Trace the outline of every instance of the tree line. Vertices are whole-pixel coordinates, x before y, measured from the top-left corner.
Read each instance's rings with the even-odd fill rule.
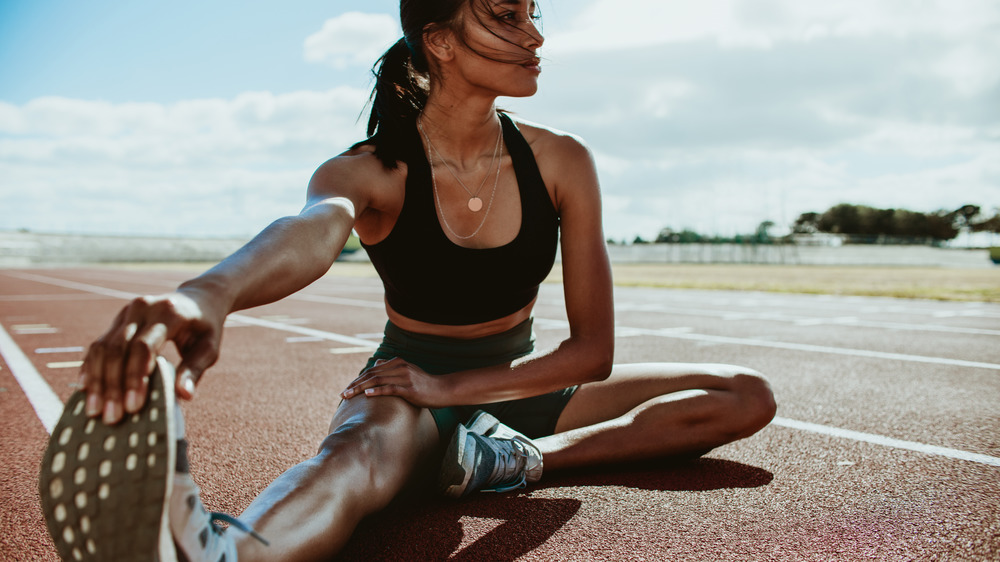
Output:
[[[980,206],[968,204],[952,211],[940,210],[928,213],[917,212],[903,209],[884,209],[867,206],[842,203],[834,206],[822,213],[812,212],[802,213],[791,226],[791,235],[777,239],[786,242],[796,235],[834,234],[843,236],[851,243],[924,244],[935,244],[954,239],[960,232],[987,232],[1000,233],[1000,209],[994,209],[993,214],[986,214]],[[763,221],[754,232],[725,237],[704,235],[689,229],[677,231],[670,228],[663,228],[654,240],[649,241],[637,236],[632,244],[659,243],[770,243],[777,241],[769,231],[776,225],[771,221]]]
[[[1000,232],[1000,213],[985,217],[980,206],[965,205],[953,211],[940,210],[929,213],[916,212],[903,209],[884,209],[861,205],[843,204],[833,206],[823,213],[808,212],[801,214],[792,226],[792,233],[797,234],[826,233],[844,235],[853,243],[933,243],[951,240],[963,231],[982,232]]]

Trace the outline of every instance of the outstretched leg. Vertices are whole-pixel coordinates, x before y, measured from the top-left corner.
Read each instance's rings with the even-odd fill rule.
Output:
[[[760,374],[748,369],[726,365],[708,365],[647,363],[615,366],[611,375],[604,381],[582,385],[573,396],[559,418],[554,435],[534,440],[544,456],[546,470],[703,453],[715,447],[752,435],[767,425],[775,414],[775,404],[769,385]]]
[[[428,410],[415,407],[401,399],[389,397],[371,398],[360,397],[342,403],[333,419],[329,436],[324,440],[317,455],[285,472],[255,499],[240,518],[269,540],[271,546],[265,546],[248,535],[237,533],[237,544],[240,562],[259,560],[280,560],[287,561],[327,559],[343,547],[362,518],[388,505],[418,471],[438,443],[437,429]]]

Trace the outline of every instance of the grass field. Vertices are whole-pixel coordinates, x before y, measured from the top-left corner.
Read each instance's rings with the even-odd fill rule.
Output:
[[[617,264],[613,266],[615,283],[621,286],[637,286],[718,290],[737,290],[794,293],[876,296],[904,298],[966,301],[1000,302],[1000,267],[971,269],[915,267],[813,266],[719,264]],[[331,271],[331,275],[353,275],[376,276],[371,265],[366,263],[337,263]],[[557,266],[549,277],[548,282],[561,282],[561,272]]]
[[[730,290],[870,296],[960,301],[1000,302],[1000,267],[970,268],[839,266],[723,264],[615,264],[613,268],[615,285],[716,290]],[[327,275],[374,277],[378,276],[369,262],[337,262]],[[190,269],[192,277],[215,264],[168,264],[132,263],[128,264],[105,264],[110,267],[132,269]],[[561,272],[557,264],[547,282],[561,282]]]

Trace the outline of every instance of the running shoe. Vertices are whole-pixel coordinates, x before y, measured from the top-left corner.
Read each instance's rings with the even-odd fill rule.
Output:
[[[439,488],[447,497],[460,498],[477,491],[506,492],[525,487],[527,483],[539,481],[543,467],[541,452],[530,439],[500,422],[494,416],[479,410],[467,424],[458,426],[447,448],[439,477]]]
[[[42,508],[49,532],[61,557],[65,560],[82,561],[126,561],[175,560],[166,518],[176,457],[174,369],[164,358],[157,358],[157,368],[149,377],[149,394],[146,406],[140,412],[128,416],[120,423],[110,426],[85,414],[86,393],[78,390],[70,397],[49,441],[41,466],[39,484]]]
[[[189,475],[182,416],[174,395],[175,368],[166,360],[158,356],[157,367],[150,376],[147,405],[140,411],[111,427],[84,414],[86,394],[78,391],[71,396],[51,437],[43,459],[39,484],[43,511],[50,534],[62,559],[68,561],[205,562],[236,561],[235,542],[214,521],[221,521],[250,534],[265,544],[265,540],[240,521],[228,515],[208,512],[201,502],[198,489]]]

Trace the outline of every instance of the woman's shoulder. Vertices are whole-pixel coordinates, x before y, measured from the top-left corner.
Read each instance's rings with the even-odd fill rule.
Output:
[[[553,164],[573,164],[582,159],[592,159],[590,150],[586,143],[580,136],[548,126],[526,120],[514,115],[509,115],[516,125],[531,148],[540,165],[544,163]]]
[[[368,144],[359,144],[322,163],[317,170],[317,174],[330,174],[345,179],[355,178],[367,181],[376,180],[383,177],[387,178],[399,174],[399,166],[395,169],[387,169],[376,156],[374,145]]]
[[[401,177],[405,177],[405,163],[394,169],[387,169],[375,155],[373,146],[369,144],[361,144],[353,147],[321,164],[314,173],[311,182],[311,190],[324,192],[367,191],[397,181]]]

